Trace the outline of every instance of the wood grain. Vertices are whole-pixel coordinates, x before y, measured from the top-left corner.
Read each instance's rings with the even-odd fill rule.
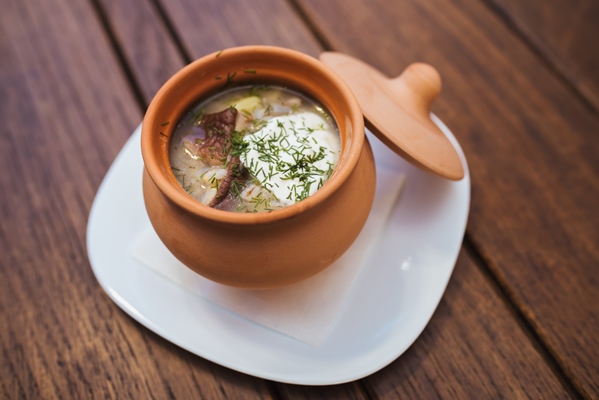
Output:
[[[595,108],[599,111],[599,53],[596,40],[599,36],[599,2],[591,0],[560,0],[538,1],[496,0],[487,0],[515,29],[561,73]]]
[[[152,0],[99,0],[100,19],[95,2],[27,1],[4,1],[0,20],[0,159],[0,319],[0,359],[0,398],[272,398],[276,398],[467,397],[521,397],[562,398],[568,395],[536,346],[489,280],[473,265],[471,254],[462,253],[447,293],[424,334],[405,355],[380,372],[364,381],[323,388],[276,384],[228,370],[182,350],[150,332],[119,310],[104,294],[92,274],[85,251],[85,230],[92,199],[110,163],[141,118],[135,91],[147,102],[168,76],[186,62],[179,49],[195,58],[217,49],[242,44],[275,44],[317,55],[321,49],[305,24],[288,3],[271,0],[257,3],[179,0],[158,5],[166,11],[166,22]],[[525,204],[511,198],[521,193],[523,183],[540,192],[529,194],[536,201],[548,194],[549,203],[537,212],[551,212],[568,201],[581,208],[572,213],[576,224],[556,238],[556,249],[550,248],[532,261],[530,269],[547,268],[547,288],[522,271],[529,280],[513,287],[526,313],[546,297],[555,308],[554,275],[567,271],[545,261],[578,238],[582,254],[575,260],[593,266],[592,217],[582,229],[585,238],[576,234],[592,202],[552,195],[559,175],[542,182],[507,167],[507,176],[494,176],[507,165],[493,156],[497,148],[513,153],[517,161],[530,151],[533,165],[542,159],[540,173],[553,172],[551,160],[558,160],[566,175],[579,180],[565,185],[568,190],[587,180],[586,193],[595,194],[595,181],[588,179],[596,165],[589,162],[596,153],[596,143],[584,140],[597,126],[576,101],[561,103],[564,88],[552,81],[542,102],[534,86],[548,75],[543,69],[538,79],[511,69],[490,45],[491,55],[476,53],[489,35],[522,53],[524,66],[537,65],[515,38],[490,35],[498,21],[482,19],[483,27],[471,28],[480,8],[460,5],[473,14],[463,15],[449,6],[448,18],[457,16],[467,33],[450,27],[426,5],[380,3],[375,10],[402,14],[405,21],[379,15],[375,21],[365,5],[343,3],[330,10],[326,3],[316,25],[338,48],[359,55],[391,73],[398,73],[405,59],[419,54],[444,63],[441,72],[449,77],[446,93],[441,95],[438,112],[457,132],[475,169],[473,219],[469,231],[507,287],[512,286],[510,263],[522,269],[523,250],[532,240],[514,244],[528,232],[546,246],[542,228],[562,228],[564,214],[547,218],[547,226],[540,225]],[[563,162],[563,152],[554,148],[561,137],[550,133],[567,127],[566,136],[578,140],[566,150],[583,161],[576,167]],[[422,24],[439,36],[439,26],[454,51],[452,59],[415,26]],[[524,81],[534,78],[525,88],[537,93],[521,99],[503,86],[506,76]],[[531,319],[541,334],[571,340],[569,327],[543,331],[549,324],[531,312]],[[514,151],[511,131],[502,139],[503,129],[524,125],[524,149]],[[579,369],[594,365],[583,357],[581,366],[569,372],[587,393],[594,393]],[[391,53],[368,42],[373,39],[390,50],[395,40],[403,39],[403,54]],[[564,275],[566,296],[572,296],[571,288],[581,278]],[[501,218],[487,228],[489,203]],[[548,124],[535,125],[548,110],[557,113]],[[499,76],[484,74],[485,56]],[[583,296],[594,295],[593,281],[582,286]],[[507,190],[506,205],[496,202],[499,189]],[[491,85],[498,95],[480,95],[478,90]],[[336,20],[345,13],[353,13],[346,27]],[[574,295],[575,310],[585,317],[592,304],[581,310]],[[589,358],[597,346],[592,337],[582,337],[590,345]],[[169,22],[182,43],[172,42]],[[510,219],[510,205],[524,221]],[[538,290],[522,300],[522,289]],[[576,348],[566,364],[581,357]],[[557,322],[572,323],[561,315],[557,307]],[[469,38],[472,33],[482,33],[482,39]],[[591,319],[586,328],[597,330]],[[468,65],[467,75],[457,67]],[[473,40],[466,49],[459,44]],[[543,148],[531,152],[534,143]],[[374,34],[360,24],[368,23]],[[498,189],[484,183],[488,178]],[[488,109],[499,110],[494,117]],[[533,223],[527,231],[522,224]]]
[[[310,34],[309,30],[289,5],[285,2],[274,0],[267,0],[256,2],[247,2],[239,0],[234,0],[225,2],[213,0],[201,0],[197,1],[181,0],[172,0],[161,2],[178,35],[182,40],[183,46],[193,58],[198,58],[204,55],[224,48],[255,44],[280,46],[294,49],[316,57],[321,52],[317,40]]]
[[[105,17],[109,29],[113,33],[117,48],[122,52],[125,62],[132,74],[131,78],[142,94],[146,107],[164,82],[185,65],[185,61],[176,44],[172,39],[167,26],[159,11],[151,1],[127,0],[98,0],[101,12]]]
[[[98,186],[112,160],[141,118],[141,113],[93,10],[87,2],[45,1],[4,2],[0,19],[0,115],[2,119],[0,157],[0,287],[0,398],[143,398],[196,397],[269,398],[270,394],[264,381],[234,372],[192,356],[142,328],[117,308],[101,290],[92,273],[85,252],[85,231],[89,209]]]
[[[332,399],[365,400],[370,398],[357,381],[344,384],[327,386],[304,386],[284,384],[277,384],[276,387],[277,393],[284,399],[300,399],[319,400]]]
[[[599,296],[599,222],[597,210],[599,195],[599,120],[484,4],[459,0],[419,2],[354,1],[349,8],[345,2],[301,0],[302,7],[334,49],[347,52],[375,65],[391,76],[396,75],[411,62],[424,61],[436,66],[444,79],[445,89],[433,109],[445,120],[461,142],[469,161],[473,180],[472,209],[467,232],[509,295],[545,342],[564,370],[583,394],[590,397],[599,395],[599,316],[596,300]]]
[[[407,398],[453,398],[457,399],[478,398],[482,399],[513,398],[569,398],[570,396],[556,379],[540,354],[530,344],[530,339],[514,322],[502,298],[475,265],[468,253],[463,251],[459,258],[451,281],[432,320],[413,346],[399,359],[386,368],[366,379],[368,385],[377,398],[384,399]]]

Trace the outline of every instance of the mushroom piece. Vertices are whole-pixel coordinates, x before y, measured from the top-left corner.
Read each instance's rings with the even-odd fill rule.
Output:
[[[244,168],[238,156],[231,156],[229,153],[231,149],[232,136],[235,127],[238,111],[234,108],[230,107],[223,111],[217,113],[205,115],[199,127],[205,131],[206,137],[205,141],[199,146],[197,154],[210,165],[227,165],[226,171],[226,175],[220,180],[217,191],[215,196],[208,205],[213,208],[223,201],[227,196],[234,180],[240,181],[245,180],[244,175]]]

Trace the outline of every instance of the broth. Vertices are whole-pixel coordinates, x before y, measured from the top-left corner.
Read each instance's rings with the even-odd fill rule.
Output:
[[[199,103],[183,116],[175,128],[169,148],[169,157],[172,171],[183,188],[193,197],[207,206],[222,210],[238,212],[259,212],[276,210],[296,203],[313,194],[324,185],[333,171],[339,157],[340,139],[334,120],[321,106],[298,92],[275,86],[247,86],[228,90]]]

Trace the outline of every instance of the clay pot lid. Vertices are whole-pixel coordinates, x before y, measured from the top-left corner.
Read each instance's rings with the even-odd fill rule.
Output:
[[[431,65],[420,63],[411,64],[400,76],[390,79],[368,64],[345,54],[333,52],[325,52],[320,55],[320,60],[339,74],[353,91],[361,107],[367,128],[392,150],[419,168],[451,180],[461,180],[465,174],[458,153],[448,139],[430,119],[430,106],[441,90],[441,80],[437,71]]]

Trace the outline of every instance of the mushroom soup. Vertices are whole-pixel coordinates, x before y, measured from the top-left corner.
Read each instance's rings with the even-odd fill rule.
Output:
[[[247,86],[228,90],[199,103],[183,116],[175,128],[170,144],[169,155],[171,168],[177,180],[188,193],[204,205],[222,210],[240,212],[254,212],[271,211],[295,204],[313,194],[323,186],[332,173],[339,157],[340,141],[338,132],[334,121],[324,108],[300,93],[282,87],[272,86]]]

